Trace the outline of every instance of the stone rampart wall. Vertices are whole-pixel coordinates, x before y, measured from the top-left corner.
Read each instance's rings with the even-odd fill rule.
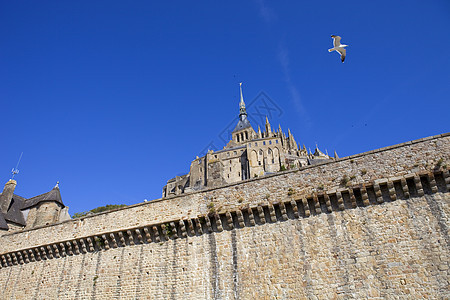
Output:
[[[403,295],[415,298],[429,297],[434,298],[447,297],[449,252],[450,176],[446,164],[450,159],[450,137],[446,134],[341,159],[335,162],[250,180],[243,183],[142,204],[112,212],[0,237],[0,290],[9,299],[147,298],[168,299],[232,299],[347,298],[388,297],[392,295]]]
[[[450,133],[436,136],[392,146],[340,159],[335,162],[325,163],[321,165],[304,167],[297,171],[287,171],[264,177],[251,179],[244,182],[198,192],[142,203],[122,209],[60,223],[19,233],[7,234],[0,238],[0,254],[6,252],[34,246],[40,246],[43,242],[50,243],[89,236],[94,233],[99,234],[146,225],[155,224],[176,220],[193,218],[213,212],[222,212],[231,211],[244,206],[254,207],[269,202],[276,202],[302,198],[314,193],[331,192],[344,187],[363,182],[371,183],[378,179],[383,179],[408,175],[413,176],[450,163]]]
[[[346,210],[329,214],[325,213],[297,219],[292,214],[286,221],[280,220],[263,224],[259,221],[253,226],[244,221],[247,226],[230,228],[225,224],[223,232],[213,228],[210,233],[181,236],[167,236],[160,241],[128,243],[113,245],[107,251],[104,245],[94,245],[94,250],[87,249],[51,257],[46,254],[27,262],[18,262],[0,269],[0,288],[2,299],[350,299],[386,299],[400,297],[411,299],[447,299],[450,295],[448,289],[449,269],[448,220],[450,193],[438,193],[431,195],[402,199],[377,205]]]

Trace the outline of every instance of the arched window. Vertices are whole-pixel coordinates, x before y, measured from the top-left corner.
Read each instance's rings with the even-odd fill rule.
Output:
[[[245,138],[247,141],[248,137],[248,133],[249,132],[245,131]]]

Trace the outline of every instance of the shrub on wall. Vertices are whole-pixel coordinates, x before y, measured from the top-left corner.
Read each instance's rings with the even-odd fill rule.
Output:
[[[109,205],[98,207],[88,211],[76,213],[72,215],[72,217],[73,219],[83,217],[92,214],[98,213],[115,209],[127,206],[124,204],[120,204],[118,205]]]

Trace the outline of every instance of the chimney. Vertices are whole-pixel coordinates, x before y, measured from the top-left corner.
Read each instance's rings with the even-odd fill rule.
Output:
[[[18,183],[14,180],[10,179],[5,185],[4,189],[1,195],[0,196],[0,211],[5,214],[6,214],[11,203],[14,191],[17,184]]]

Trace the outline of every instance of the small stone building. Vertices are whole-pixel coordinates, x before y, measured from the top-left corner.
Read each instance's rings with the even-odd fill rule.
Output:
[[[13,232],[22,230],[51,224],[70,219],[68,212],[68,207],[63,204],[58,184],[49,192],[27,199],[13,193],[17,184],[15,180],[10,179],[5,185],[3,191],[0,195],[0,234],[7,232]]]
[[[319,150],[317,146],[314,153],[307,151],[305,146],[299,148],[295,139],[289,129],[286,135],[279,126],[277,131],[273,130],[267,116],[264,132],[258,127],[257,133],[253,128],[248,119],[241,87],[240,91],[239,120],[232,133],[231,139],[223,149],[215,152],[211,150],[203,157],[198,157],[191,162],[190,173],[170,179],[163,188],[162,196],[167,197],[171,195],[176,195],[191,191],[203,189],[207,187],[215,187],[284,170],[298,168],[333,158]]]

